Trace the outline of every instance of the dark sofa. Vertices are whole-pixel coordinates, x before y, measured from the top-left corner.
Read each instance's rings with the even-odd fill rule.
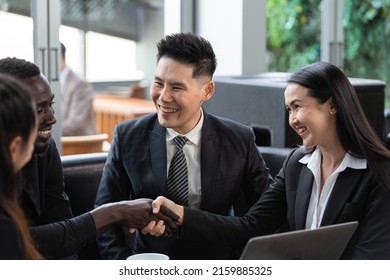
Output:
[[[69,197],[70,202],[74,217],[94,209],[93,208],[96,195],[100,180],[102,175],[102,171],[107,157],[107,153],[92,153],[86,154],[69,155],[61,157],[64,173],[65,191]],[[83,248],[79,252],[79,259],[85,259],[90,260],[97,259],[101,259],[96,242]]]

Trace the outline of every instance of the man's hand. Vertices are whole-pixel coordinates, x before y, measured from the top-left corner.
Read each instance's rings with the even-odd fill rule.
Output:
[[[173,213],[177,214],[178,220],[176,220],[177,225],[181,224],[183,220],[184,210],[183,206],[177,205],[170,200],[162,196],[160,196],[152,203],[153,207],[153,213],[157,215],[164,213],[164,215],[168,215],[168,213]],[[164,236],[170,236],[172,232],[167,229],[163,223],[151,221],[146,227],[144,227],[141,231],[143,235],[149,234],[158,237],[164,234]],[[136,230],[131,228],[130,232],[134,232]]]
[[[178,216],[177,224],[180,225],[183,223],[184,213],[184,207],[180,205],[175,204],[174,202],[168,199],[163,196],[159,196],[152,202],[153,212],[153,213],[157,214],[158,213],[163,213],[168,209],[170,210]]]
[[[178,215],[168,208],[163,208],[157,213],[153,213],[152,208],[152,199],[145,199],[128,200],[105,204],[92,210],[91,212],[96,228],[97,233],[100,233],[106,230],[114,224],[120,224],[129,228],[132,233],[137,228],[145,228],[150,222],[164,227],[164,232],[171,234],[177,227]]]
[[[157,213],[152,212],[152,199],[141,198],[143,199],[128,200],[119,202],[122,219],[120,223],[124,226],[131,228],[142,228],[149,224],[150,222],[154,222],[161,225],[162,223],[166,228],[167,230],[171,232],[177,228],[176,222],[179,217],[171,209],[164,207]]]

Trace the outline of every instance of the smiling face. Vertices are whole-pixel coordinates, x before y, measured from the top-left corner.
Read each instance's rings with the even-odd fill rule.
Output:
[[[39,152],[44,150],[49,139],[51,135],[52,126],[56,123],[56,119],[54,115],[54,111],[52,107],[53,103],[54,95],[51,90],[49,83],[43,74],[42,74],[29,78],[23,79],[23,82],[31,89],[33,102],[35,103],[37,108],[38,124],[38,133],[35,144],[35,150]]]
[[[286,108],[289,113],[289,124],[303,140],[303,144],[308,147],[333,145],[332,144],[337,137],[335,110],[331,105],[331,98],[323,104],[320,104],[317,100],[309,95],[309,89],[306,88],[297,84],[289,84],[286,89],[284,95]]]
[[[170,58],[162,57],[158,62],[155,74],[155,78],[150,91],[151,97],[156,107],[159,121],[162,126],[173,129],[180,134],[185,134],[194,128],[200,119],[201,113],[200,109],[202,104],[213,96],[214,89],[214,83],[211,79],[211,77],[203,76],[195,78],[192,77],[194,67],[190,64],[184,64]]]

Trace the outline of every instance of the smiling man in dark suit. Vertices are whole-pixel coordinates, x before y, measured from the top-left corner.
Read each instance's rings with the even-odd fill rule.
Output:
[[[156,107],[157,113],[121,123],[116,127],[111,148],[103,174],[96,200],[96,207],[105,203],[131,198],[135,199],[140,197],[153,198],[163,195],[173,199],[181,199],[179,193],[184,197],[186,205],[214,213],[226,215],[232,214],[233,204],[242,190],[249,205],[253,204],[266,189],[272,180],[269,171],[256,147],[253,131],[247,126],[209,114],[202,109],[202,104],[213,97],[215,86],[212,78],[216,67],[216,58],[211,44],[202,37],[189,33],[179,33],[167,36],[158,43],[157,65],[150,93]],[[134,253],[157,252],[166,254],[172,259],[227,259],[237,257],[229,247],[203,243],[184,242],[175,235],[158,238],[138,232],[132,249],[126,243],[126,229],[116,225],[98,238],[101,255],[107,259],[123,259]],[[171,182],[169,169],[172,164],[176,149],[174,140],[177,135],[185,138],[183,149],[186,163],[183,168],[188,173],[180,178],[185,182],[185,188],[179,191],[171,189],[167,182]]]
[[[21,171],[19,200],[27,220],[32,238],[40,253],[47,259],[62,259],[77,258],[76,254],[79,249],[96,240],[96,235],[105,230],[115,223],[119,223],[127,226],[144,227],[151,221],[166,217],[155,217],[151,211],[151,200],[145,199],[126,201],[104,205],[86,213],[73,217],[68,197],[65,192],[64,177],[60,156],[54,140],[51,136],[52,127],[56,122],[53,107],[54,94],[47,79],[40,71],[39,67],[33,63],[23,59],[7,57],[0,60],[0,73],[13,76],[30,89],[31,97],[36,106],[37,112],[37,122],[38,133],[33,154],[30,160]],[[167,221],[174,228],[173,222],[168,217]],[[167,211],[167,214],[175,219],[175,215]]]

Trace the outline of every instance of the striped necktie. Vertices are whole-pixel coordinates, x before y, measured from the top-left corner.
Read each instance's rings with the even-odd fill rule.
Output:
[[[183,146],[188,140],[186,137],[178,136],[173,139],[176,145],[176,151],[171,161],[168,174],[167,185],[168,192],[171,200],[178,204],[183,205],[188,205],[188,174],[186,161],[185,156],[183,152]]]

